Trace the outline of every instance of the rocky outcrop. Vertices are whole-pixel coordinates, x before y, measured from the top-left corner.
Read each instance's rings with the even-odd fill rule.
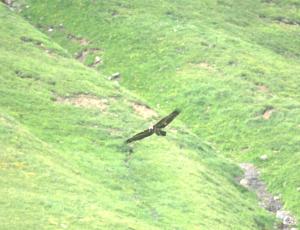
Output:
[[[7,5],[12,6],[13,2],[13,0],[0,0]]]
[[[260,173],[253,164],[247,163],[243,163],[239,165],[244,172],[244,175],[239,181],[240,184],[251,191],[255,192],[260,201],[260,205],[267,210],[274,213],[281,223],[278,229],[283,230],[291,230],[296,228],[292,227],[296,225],[296,220],[291,213],[282,209],[283,207],[280,201],[280,196],[274,196],[266,190],[266,185],[260,179]]]

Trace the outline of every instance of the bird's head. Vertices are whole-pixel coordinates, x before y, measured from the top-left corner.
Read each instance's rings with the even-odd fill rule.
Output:
[[[154,125],[150,125],[148,129],[151,131],[154,129]]]

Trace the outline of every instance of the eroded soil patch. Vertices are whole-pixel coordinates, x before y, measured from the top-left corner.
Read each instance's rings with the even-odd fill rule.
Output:
[[[82,37],[78,37],[72,34],[68,34],[67,36],[69,40],[71,40],[73,42],[77,43],[82,46],[86,46],[91,43],[90,42],[88,39]]]
[[[95,96],[82,94],[77,95],[72,97],[60,97],[56,98],[56,102],[58,103],[65,104],[69,104],[79,107],[99,109],[100,111],[104,111],[108,108],[109,104],[109,100],[105,98],[99,98]]]
[[[90,57],[90,55],[94,56],[93,59],[92,63],[88,64],[88,66],[92,67],[96,67],[104,62],[102,61],[101,57],[102,51],[100,48],[85,48],[80,52],[76,54],[75,53],[75,58],[80,61],[80,62],[85,63],[89,55]]]
[[[214,70],[214,67],[210,64],[206,62],[199,62],[201,63],[192,64],[193,66],[199,68],[209,70],[211,71]]]
[[[55,54],[65,57],[67,56],[64,52],[59,50],[47,47],[42,41],[32,38],[24,36],[23,36],[19,39],[24,43],[30,43],[32,44],[38,48],[44,51],[48,54],[50,55]]]
[[[300,26],[300,21],[286,18],[281,16],[279,16],[274,19],[274,20],[280,24],[292,26]]]
[[[78,60],[83,63],[86,59],[88,54],[89,54],[88,50],[84,49],[86,50],[81,51],[80,53],[76,54],[75,58]]]
[[[263,119],[267,120],[270,119],[271,116],[273,112],[274,112],[276,111],[272,108],[266,108],[263,112]]]
[[[156,117],[158,114],[148,106],[137,102],[133,102],[131,105],[132,105],[132,107],[136,113],[145,119],[151,118],[152,117]]]
[[[268,87],[264,85],[258,85],[257,88],[259,92],[264,93],[268,93],[269,91]]]

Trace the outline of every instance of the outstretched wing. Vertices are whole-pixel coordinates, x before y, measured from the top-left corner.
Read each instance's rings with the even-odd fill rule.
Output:
[[[125,143],[129,143],[135,141],[140,140],[146,137],[151,136],[154,132],[153,130],[147,129],[148,130],[144,130],[144,131],[137,134],[125,141],[127,142]]]
[[[175,110],[170,114],[162,119],[157,123],[153,126],[156,128],[160,128],[160,129],[165,127],[171,122],[175,119],[175,117],[181,112],[179,111],[181,110],[177,109]]]

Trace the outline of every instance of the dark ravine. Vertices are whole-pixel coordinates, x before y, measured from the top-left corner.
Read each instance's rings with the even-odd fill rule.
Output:
[[[296,220],[290,212],[283,210],[283,206],[280,201],[280,196],[274,196],[268,192],[266,186],[263,181],[260,180],[260,173],[253,164],[247,163],[242,163],[238,165],[244,172],[243,178],[239,178],[239,183],[244,187],[256,193],[257,197],[259,198],[260,204],[263,208],[275,214],[280,221],[279,225],[275,227],[275,229],[284,230],[297,230],[296,225]]]

